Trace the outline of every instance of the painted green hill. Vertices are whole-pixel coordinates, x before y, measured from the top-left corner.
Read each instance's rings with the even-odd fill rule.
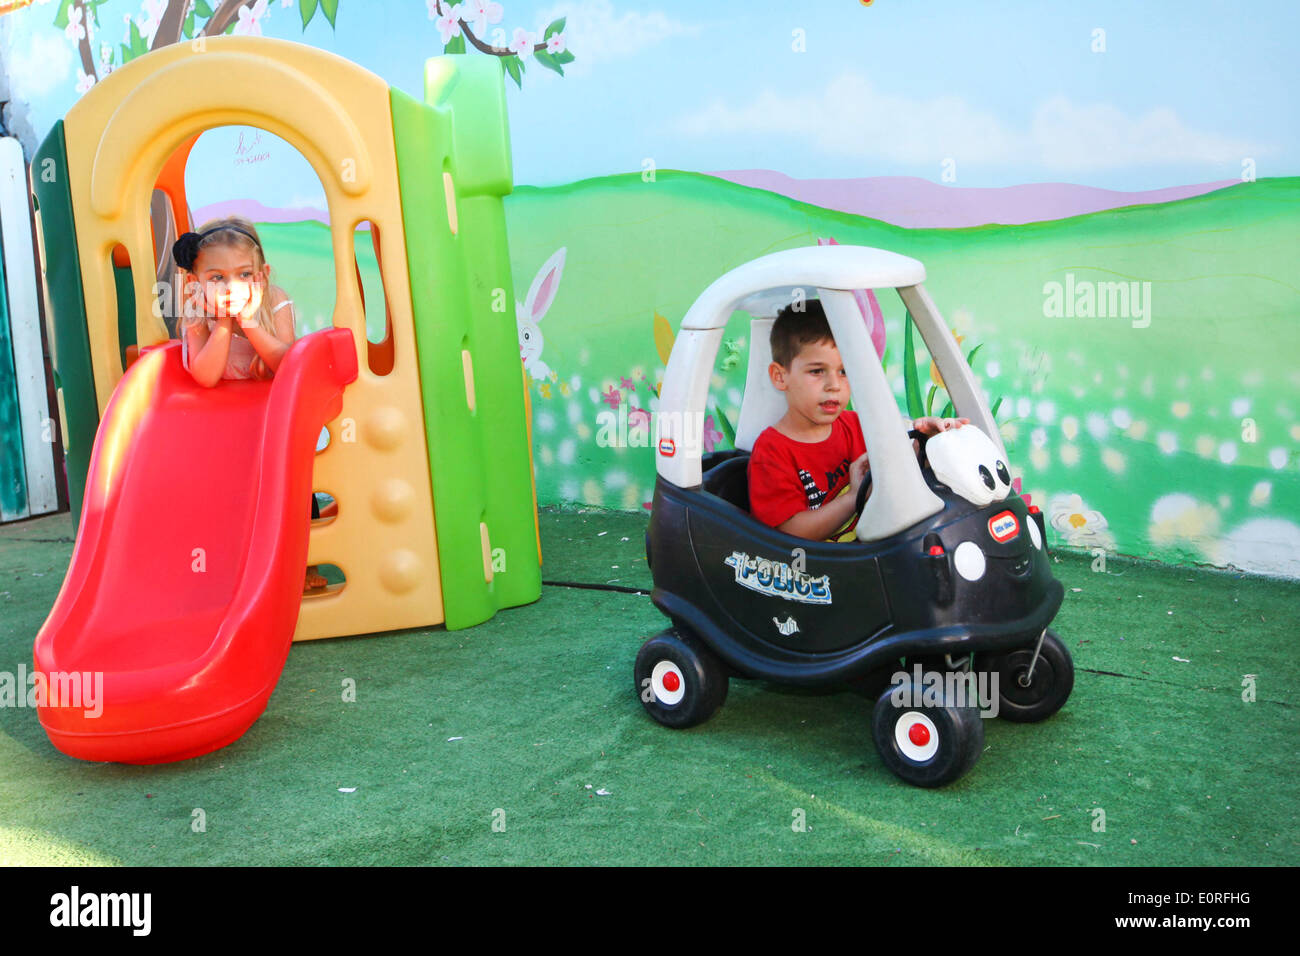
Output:
[[[656,311],[674,326],[694,299],[716,276],[753,257],[833,236],[838,242],[878,246],[919,258],[927,265],[929,291],[967,348],[983,343],[974,365],[992,399],[1002,398],[999,416],[1026,490],[1040,503],[1052,502],[1058,543],[1300,574],[1293,552],[1300,544],[1300,476],[1297,472],[1300,400],[1300,296],[1293,265],[1300,250],[1300,178],[1264,180],[1173,203],[1125,208],[1047,223],[948,230],[913,230],[809,205],[695,173],[660,172],[653,183],[634,173],[551,188],[519,187],[506,204],[517,297],[522,299],[538,268],[560,246],[568,251],[558,295],[539,327],[546,337],[542,358],[557,378],[534,393],[538,488],[540,500],[635,508],[650,498],[654,462],[646,448],[601,448],[597,415],[617,402],[649,408],[650,388],[662,368],[652,333]],[[1122,304],[1110,287],[1098,287],[1091,318],[1059,300],[1090,283],[1140,283],[1126,316],[1096,314]],[[882,298],[891,342],[889,372],[902,402],[902,305],[893,294]],[[734,421],[744,354],[732,370],[715,380],[715,394]],[[727,335],[736,343],[747,335],[744,317],[734,317]]]
[[[928,289],[966,350],[982,345],[973,365],[993,402],[1024,490],[1049,512],[1056,544],[1300,576],[1300,295],[1294,265],[1300,257],[1300,178],[1262,180],[1171,203],[1123,208],[1043,224],[912,230],[803,203],[698,173],[661,171],[652,183],[633,173],[547,188],[519,186],[506,203],[516,297],[521,304],[542,265],[560,248],[567,250],[556,297],[538,324],[548,376],[533,382],[534,448],[539,502],[639,510],[652,494],[653,454],[640,442],[663,366],[654,335],[656,312],[673,330],[698,294],[720,274],[754,257],[824,239],[887,248],[925,262]],[[312,328],[324,327],[334,306],[329,231],[315,223],[264,226],[270,259]],[[729,326],[712,394],[732,422],[741,401],[748,317],[737,314]],[[885,364],[903,410],[903,305],[892,293],[881,296],[890,341]],[[381,288],[372,253],[361,263],[372,333],[382,328],[382,311],[368,297]],[[929,384],[928,356],[920,349],[922,388]]]

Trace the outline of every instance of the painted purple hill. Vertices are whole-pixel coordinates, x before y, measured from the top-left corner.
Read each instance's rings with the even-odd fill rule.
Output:
[[[196,226],[209,220],[234,215],[242,216],[255,223],[283,223],[313,220],[328,224],[330,220],[328,211],[309,206],[286,208],[267,207],[255,200],[244,199],[223,201],[192,210]]]
[[[1029,184],[997,188],[959,187],[940,185],[918,177],[875,177],[851,179],[796,179],[776,171],[751,169],[714,172],[709,175],[742,185],[778,193],[801,202],[868,217],[909,228],[958,228],[990,224],[1017,224],[1053,220],[1127,206],[1169,202],[1203,194],[1238,183],[1232,180],[1131,192],[1060,183]]]

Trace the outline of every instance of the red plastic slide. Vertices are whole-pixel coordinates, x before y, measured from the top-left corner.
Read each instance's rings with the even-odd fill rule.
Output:
[[[296,341],[271,382],[226,381],[211,389],[198,385],[182,367],[179,341],[145,350],[119,381],[96,435],[77,540],[65,582],[33,646],[37,686],[44,680],[47,700],[37,699],[40,720],[55,748],[80,759],[143,764],[180,760],[213,751],[238,739],[263,712],[286,661],[299,613],[307,554],[315,447],[322,426],[341,412],[343,388],[357,378],[356,350],[349,330],[331,329]]]

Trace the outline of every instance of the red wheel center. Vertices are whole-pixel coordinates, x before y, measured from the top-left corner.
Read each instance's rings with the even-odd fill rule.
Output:
[[[664,689],[671,693],[676,692],[680,687],[681,682],[679,677],[676,673],[669,671],[663,676],[662,681]]]
[[[908,737],[912,744],[919,747],[924,747],[930,740],[930,733],[928,729],[924,724],[917,722],[910,727],[908,733]]]

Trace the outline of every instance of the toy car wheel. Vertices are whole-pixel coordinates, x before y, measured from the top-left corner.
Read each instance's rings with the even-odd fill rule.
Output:
[[[998,676],[999,716],[1014,722],[1037,722],[1052,716],[1064,705],[1072,690],[1074,678],[1073,662],[1067,648],[1054,631],[1048,629],[1044,635],[1038,660],[1034,662],[1034,646],[1030,645],[990,659],[987,663],[980,663],[980,668]],[[1029,673],[1031,662],[1034,672]]]
[[[977,761],[983,750],[984,730],[977,706],[973,702],[959,707],[945,689],[939,703],[925,703],[922,696],[923,688],[909,680],[901,685],[893,685],[878,697],[873,714],[873,737],[876,747],[887,767],[906,782],[923,787],[941,787],[963,776]]]
[[[662,725],[678,729],[694,726],[708,720],[725,700],[728,687],[728,677],[723,666],[716,656],[696,641],[670,629],[647,640],[638,653],[634,668],[636,690],[648,714]]]

